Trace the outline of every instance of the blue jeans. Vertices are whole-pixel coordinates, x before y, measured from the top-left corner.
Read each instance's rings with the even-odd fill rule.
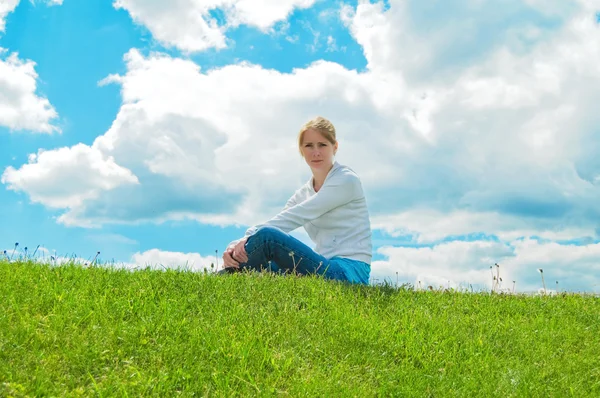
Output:
[[[245,247],[248,258],[248,262],[240,264],[240,269],[245,269],[278,273],[282,274],[289,273],[304,275],[317,274],[329,279],[361,284],[369,284],[370,265],[361,261],[341,257],[325,258],[297,239],[275,227],[266,226],[258,229],[256,233],[248,237]]]

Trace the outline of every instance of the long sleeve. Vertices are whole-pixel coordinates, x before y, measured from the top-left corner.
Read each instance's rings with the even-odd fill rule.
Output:
[[[259,226],[264,224],[259,224],[261,225],[251,227],[247,230],[245,234],[242,238],[234,240],[235,241],[230,242],[226,249],[228,249],[233,247],[243,239],[246,238],[254,233]],[[296,205],[297,201],[297,198],[299,191],[296,191],[288,200],[282,211],[283,211]]]
[[[302,202],[288,206],[278,214],[263,224],[258,225],[248,229],[246,236],[252,235],[256,230],[262,226],[273,226],[278,228],[287,233],[311,221],[320,217],[324,214],[353,200],[362,194],[362,188],[359,180],[352,175],[346,174],[338,174],[328,179],[319,191]]]
[[[281,211],[272,218],[265,222],[248,228],[243,238],[235,241],[229,245],[235,245],[243,239],[254,235],[261,227],[270,226],[275,227],[287,233],[301,227],[305,228],[310,238],[315,245],[314,250],[327,258],[339,257],[350,258],[370,264],[372,259],[371,229],[367,204],[359,176],[350,168],[336,163],[318,193],[313,189],[312,179],[300,188],[290,197]]]
[[[287,209],[296,205],[297,201],[296,196],[297,198],[298,192],[297,190],[288,200],[286,203],[286,204],[283,209],[283,211],[287,210]]]

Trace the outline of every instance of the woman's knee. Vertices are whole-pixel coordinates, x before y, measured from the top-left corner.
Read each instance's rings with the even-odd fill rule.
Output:
[[[252,235],[256,238],[264,240],[272,239],[283,236],[284,235],[283,231],[276,227],[270,226],[262,226],[257,229],[257,231]]]

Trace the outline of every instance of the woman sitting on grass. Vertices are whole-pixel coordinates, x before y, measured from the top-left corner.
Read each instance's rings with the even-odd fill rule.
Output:
[[[334,160],[338,147],[335,130],[331,122],[320,116],[306,123],[301,129],[298,138],[300,153],[312,171],[313,177],[294,193],[280,213],[265,223],[249,228],[242,239],[230,243],[223,255],[224,267],[223,273],[233,272],[245,269],[283,273],[289,272],[303,275],[318,274],[326,278],[364,284],[368,284],[372,254],[371,233],[369,215],[360,179],[354,171]],[[287,233],[303,226],[316,246],[314,250]]]

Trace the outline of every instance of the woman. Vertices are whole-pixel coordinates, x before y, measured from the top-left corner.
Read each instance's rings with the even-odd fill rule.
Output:
[[[232,242],[223,253],[224,272],[234,272],[241,269],[266,270],[277,272],[294,272],[302,275],[319,274],[326,278],[364,284],[368,284],[372,254],[371,230],[368,210],[360,179],[354,171],[334,160],[338,147],[335,129],[331,122],[320,116],[302,125],[298,138],[300,153],[312,171],[312,178],[294,193],[280,213],[265,223],[249,228],[242,239]],[[287,233],[303,226],[316,246],[314,250]]]

